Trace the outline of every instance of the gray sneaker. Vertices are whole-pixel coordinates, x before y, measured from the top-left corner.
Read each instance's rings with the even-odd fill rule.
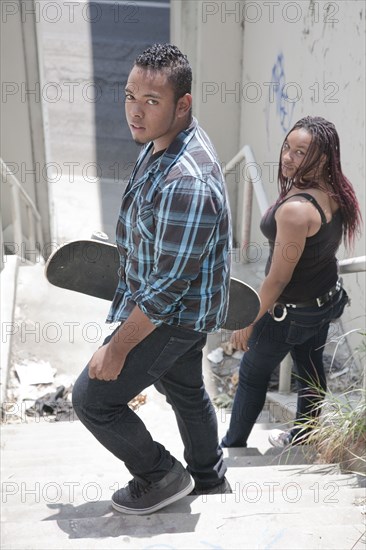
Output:
[[[277,429],[273,429],[269,434],[268,439],[271,445],[278,448],[285,448],[291,445],[292,439],[291,433]]]
[[[180,462],[175,461],[171,470],[159,481],[147,481],[136,476],[123,488],[116,491],[112,496],[112,505],[116,511],[123,513],[139,515],[150,514],[182,498],[190,493],[194,487],[192,479],[190,475]]]
[[[284,431],[277,429],[273,429],[270,433],[268,437],[270,444],[275,447],[284,449],[290,446],[305,445],[309,444],[309,434],[302,431],[294,434],[290,431]]]

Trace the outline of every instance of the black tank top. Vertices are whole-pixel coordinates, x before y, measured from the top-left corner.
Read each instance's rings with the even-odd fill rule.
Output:
[[[298,193],[279,202],[270,207],[262,218],[260,226],[262,232],[269,241],[270,252],[265,271],[266,276],[270,269],[277,230],[275,215],[277,210],[285,201],[294,196],[301,196],[312,202],[319,212],[321,217],[321,227],[316,234],[306,239],[305,247],[295,268],[291,279],[278,300],[287,303],[304,302],[322,295],[337,283],[338,275],[338,263],[335,255],[341,242],[343,229],[342,218],[339,208],[333,215],[331,220],[327,222],[323,211],[313,196],[307,193]],[[296,249],[289,242],[287,259],[295,261]]]

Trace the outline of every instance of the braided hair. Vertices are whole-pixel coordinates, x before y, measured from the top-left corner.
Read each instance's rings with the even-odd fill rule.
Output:
[[[346,246],[351,247],[354,242],[355,235],[360,232],[362,217],[357,199],[352,185],[342,172],[340,156],[340,144],[339,137],[334,124],[319,116],[307,116],[298,121],[288,133],[284,141],[286,141],[289,134],[296,129],[303,129],[312,135],[312,139],[304,159],[291,180],[282,175],[282,163],[280,154],[278,178],[280,198],[284,197],[294,184],[299,189],[317,188],[325,190],[338,204],[341,212],[343,223],[343,235]]]
[[[135,60],[134,65],[149,70],[160,71],[165,70],[168,78],[173,87],[176,103],[180,97],[187,93],[191,93],[192,77],[192,70],[186,55],[181,52],[176,45],[168,44],[163,44],[157,43],[144,50]]]

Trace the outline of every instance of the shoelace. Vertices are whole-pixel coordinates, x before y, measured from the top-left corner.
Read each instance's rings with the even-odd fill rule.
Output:
[[[128,484],[129,490],[132,498],[135,499],[139,498],[144,494],[145,494],[149,491],[151,484],[152,483],[139,481],[135,478],[133,478]]]

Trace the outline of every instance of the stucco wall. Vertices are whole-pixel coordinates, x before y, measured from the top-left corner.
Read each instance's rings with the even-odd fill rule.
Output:
[[[259,87],[253,86],[252,91],[258,90],[258,102],[241,101],[241,143],[251,143],[261,170],[268,197],[275,198],[277,190],[273,174],[274,165],[277,161],[280,147],[285,133],[297,120],[306,115],[321,115],[335,123],[340,137],[343,171],[354,185],[365,218],[365,61],[364,56],[365,36],[364,31],[365,11],[363,2],[344,0],[340,2],[285,2],[277,8],[271,22],[269,11],[263,10],[261,19],[255,23],[245,25],[244,38],[244,63],[243,82],[259,83]],[[344,276],[344,281],[352,299],[352,308],[347,308],[343,319],[343,327],[345,331],[365,326],[365,273]],[[340,249],[339,258],[365,254],[365,233],[351,252]],[[254,215],[253,238],[262,243],[262,237],[258,230],[258,217]],[[349,341],[356,343],[360,339],[354,334]],[[264,84],[276,81],[280,83],[277,87]],[[284,93],[280,93],[281,83],[285,84]],[[259,42],[265,37],[265,44]],[[292,101],[286,98],[286,93]]]
[[[1,154],[5,163],[7,163],[32,199],[35,200],[35,172],[33,172],[32,135],[29,113],[29,100],[34,100],[35,94],[28,94],[31,88],[27,84],[27,71],[24,47],[20,3],[14,2],[8,9],[12,7],[14,11],[7,14],[5,9],[1,20],[2,42],[2,92]]]
[[[365,198],[365,177],[364,152],[365,122],[364,47],[365,43],[363,2],[347,1],[339,2],[283,2],[284,6],[295,6],[291,9],[274,10],[273,21],[269,18],[270,12],[263,9],[261,19],[255,23],[246,23],[244,34],[244,68],[242,82],[257,100],[252,102],[248,94],[241,99],[241,143],[251,143],[263,171],[262,175],[268,196],[274,199],[277,191],[273,181],[272,164],[277,163],[280,147],[285,133],[299,119],[307,114],[324,116],[335,123],[340,136],[343,168],[357,190],[358,197],[363,206]],[[360,255],[364,249],[359,242],[358,248]],[[326,5],[331,6],[332,10],[324,11]],[[289,21],[299,17],[300,21],[294,22]],[[265,36],[265,44],[260,42]],[[313,4],[313,11],[308,9]]]
[[[1,127],[1,148],[0,155],[26,192],[34,202],[42,218],[42,226],[43,242],[51,241],[46,148],[44,133],[44,116],[40,86],[40,72],[39,53],[36,29],[37,21],[37,14],[32,1],[9,0],[2,3],[1,18],[1,76],[2,82]],[[21,244],[13,243],[10,193],[2,193],[2,226],[4,230],[4,241],[11,243],[10,249],[18,250]],[[24,233],[26,235],[27,218],[24,208],[22,214]]]
[[[193,103],[193,112],[210,137],[218,152],[221,161],[224,166],[237,152],[240,141],[240,107],[238,103],[231,109],[223,108],[223,94],[225,90],[229,99],[230,93],[225,87],[227,82],[241,82],[241,60],[243,35],[241,25],[233,18],[228,18],[223,28],[221,18],[210,14],[221,3],[201,2],[194,0],[177,1],[173,0],[171,4],[171,41],[180,47],[188,57],[193,71],[193,83],[192,87]],[[238,183],[237,175],[233,174],[228,176],[227,181],[230,200],[232,205],[236,204]],[[233,217],[235,223],[235,210],[233,210]]]
[[[365,218],[365,57],[365,2],[357,0],[327,1],[320,0],[286,1],[186,2],[183,11],[178,0],[172,1],[172,41],[177,43],[193,58],[196,79],[195,92],[196,111],[203,127],[207,128],[223,162],[230,160],[244,144],[252,146],[269,201],[277,195],[276,175],[279,150],[286,132],[299,119],[307,114],[323,116],[334,122],[340,135],[343,170],[354,185]],[[352,308],[348,308],[344,317],[345,329],[352,329],[365,324],[365,274],[345,275],[344,279],[353,301]],[[253,212],[251,240],[261,246],[264,240],[259,230],[259,212],[255,204]],[[339,257],[365,255],[365,233],[350,253],[341,248]],[[229,185],[235,223],[238,201],[235,191],[236,183],[229,180]],[[174,20],[179,13],[179,24]],[[195,22],[192,26],[192,12]]]

